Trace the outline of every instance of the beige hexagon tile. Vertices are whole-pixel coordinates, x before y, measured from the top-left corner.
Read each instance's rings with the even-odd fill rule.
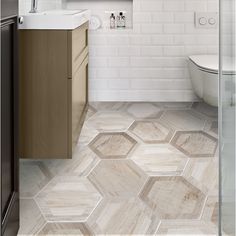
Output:
[[[102,234],[107,235],[149,235],[154,234],[158,226],[159,222],[158,216],[138,198],[112,198],[101,201],[102,202],[96,209],[89,218],[87,222],[97,236]]]
[[[119,112],[109,112],[103,111],[105,112],[98,112],[94,115],[86,122],[87,126],[96,129],[101,132],[104,131],[123,131],[127,130],[134,121],[134,119],[130,116],[125,113]]]
[[[216,159],[208,158],[194,158],[190,159],[187,165],[183,174],[184,177],[191,183],[195,186],[202,190],[205,194],[217,194],[218,190],[218,163]]]
[[[160,107],[156,106],[155,105],[151,103],[147,103],[143,102],[144,103],[133,103],[128,106],[127,111],[129,114],[138,119],[151,118],[158,118],[160,117],[162,113],[162,109]]]
[[[53,175],[49,170],[46,165],[43,164],[43,162],[37,161],[21,161],[20,164],[20,196],[23,197],[33,197],[52,179]]]
[[[88,127],[85,122],[81,131],[78,141],[78,145],[87,145],[100,133],[97,130],[91,127]]]
[[[211,106],[203,102],[197,102],[193,104],[192,109],[202,114],[203,114],[209,118],[217,118],[218,116],[218,108],[216,107]]]
[[[216,120],[214,121],[207,121],[204,128],[204,131],[208,133],[216,138],[218,138],[218,121]]]
[[[38,207],[33,199],[21,199],[20,202],[20,228],[18,234],[20,236],[31,235],[35,235],[46,223],[46,222],[40,211]]]
[[[168,144],[161,144],[155,145],[151,144],[153,145],[140,145],[135,151],[132,155],[131,158],[138,166],[144,170],[147,174],[152,176],[157,175],[180,175],[182,172],[187,162],[188,158],[183,154],[170,145]]]
[[[155,235],[157,236],[166,235],[185,236],[183,235],[202,236],[217,236],[218,234],[218,229],[215,225],[210,222],[207,222],[199,220],[163,220],[160,225]]]
[[[100,160],[95,153],[90,150],[91,149],[86,146],[76,146],[74,149],[73,155],[72,159],[67,159],[47,160],[43,160],[42,162],[50,171],[54,176],[59,175],[64,175],[64,174],[68,175],[87,176],[89,173],[96,165],[99,161]]]
[[[138,194],[147,179],[147,175],[134,163],[130,160],[106,160],[100,162],[90,174],[88,178],[100,192],[104,195],[108,197],[116,197],[133,196]]]
[[[115,159],[126,158],[135,146],[137,142],[131,137],[127,134],[122,132],[118,132],[116,133],[101,133],[90,143],[90,147],[100,158],[105,159]]]
[[[75,176],[56,176],[45,189],[37,195],[36,200],[43,214],[48,221],[84,221],[90,214],[96,206],[101,199],[101,195],[95,188],[86,178]]]
[[[205,196],[200,190],[188,182],[181,176],[171,177],[164,176],[162,177],[151,177],[146,184],[140,195],[141,199],[146,202],[148,206],[155,210],[161,219],[196,219],[200,216],[201,210],[204,204]]]
[[[173,135],[173,130],[165,125],[164,125],[158,121],[135,121],[129,129],[129,130],[142,140],[143,142],[148,143],[168,143]]]
[[[214,156],[217,149],[218,144],[218,140],[214,137],[202,131],[177,131],[173,139],[171,140],[171,144],[177,148],[179,150],[190,157],[212,157]]]
[[[126,102],[90,102],[90,105],[96,109],[98,111],[124,111],[127,106],[130,103]]]
[[[161,117],[161,121],[169,126],[170,126],[176,130],[186,130],[184,131],[191,130],[202,130],[204,127],[205,123],[205,119],[200,115],[190,110],[168,110],[164,112],[164,113]]]
[[[87,120],[94,115],[97,111],[95,108],[89,105],[87,109],[85,120]]]
[[[157,104],[159,105],[159,106],[167,110],[184,110],[189,109],[191,108],[193,103],[191,102],[161,102]]]
[[[217,196],[209,196],[207,199],[203,212],[201,219],[207,221],[213,222],[216,225],[218,225],[218,220],[219,204],[219,197]]]
[[[88,235],[92,235],[92,234],[88,228],[85,224],[86,223],[68,222],[56,222],[54,223],[47,223],[37,235],[40,236],[50,235],[65,236],[69,235],[71,236]]]

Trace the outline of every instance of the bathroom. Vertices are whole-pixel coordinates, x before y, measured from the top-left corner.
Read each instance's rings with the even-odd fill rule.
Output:
[[[234,0],[15,0],[11,3],[7,0],[2,0],[1,29],[2,86],[1,93],[1,141],[2,221],[1,236],[45,235],[228,235],[235,235],[235,84],[235,25]]]

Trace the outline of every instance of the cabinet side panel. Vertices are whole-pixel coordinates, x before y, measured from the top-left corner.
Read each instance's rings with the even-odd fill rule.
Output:
[[[20,120],[20,154],[22,158],[37,158],[41,159],[48,158],[71,158],[68,154],[68,134],[67,130],[68,126],[68,103],[67,59],[67,31],[26,30],[20,32]]]

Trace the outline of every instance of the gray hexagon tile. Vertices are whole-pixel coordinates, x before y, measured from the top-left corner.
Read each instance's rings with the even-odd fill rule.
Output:
[[[127,109],[127,112],[134,117],[139,119],[150,118],[160,118],[160,117],[162,113],[162,109],[159,107],[158,107],[151,103],[131,103]]]
[[[115,159],[126,158],[135,146],[137,142],[131,137],[127,134],[122,132],[118,132],[116,133],[101,133],[90,143],[90,147],[100,158],[105,159]]]
[[[141,199],[146,202],[148,206],[155,210],[161,219],[197,219],[200,215],[205,199],[205,195],[197,188],[188,182],[181,176],[175,176],[177,177],[170,176],[172,177],[152,177],[149,179],[140,195]]]
[[[204,128],[204,131],[217,138],[218,138],[218,121],[216,120],[214,121],[207,121]]]
[[[137,195],[140,191],[143,185],[147,179],[147,175],[134,163],[130,160],[108,160],[104,161],[101,161],[90,174],[88,178],[100,192],[104,195],[108,197],[117,197],[132,196]]]
[[[21,199],[20,202],[20,228],[18,234],[19,236],[22,235],[22,236],[29,235],[35,235],[46,223],[46,222],[40,211],[38,207],[33,199]]]
[[[168,236],[172,235],[179,236],[189,235],[196,236],[217,236],[218,234],[218,229],[215,225],[210,222],[203,221],[199,220],[162,220],[160,226],[156,234],[154,235],[159,236],[168,235]]]
[[[90,106],[89,105],[87,111],[86,115],[85,120],[87,120],[94,115],[97,111],[94,107]]]
[[[105,112],[98,112],[94,115],[86,122],[87,126],[96,129],[101,132],[104,131],[124,131],[128,129],[133,122],[134,120],[133,118],[125,113],[119,112],[107,112],[103,111]]]
[[[33,197],[52,179],[53,175],[49,170],[46,165],[43,164],[43,162],[37,161],[21,161],[20,164],[20,196],[23,197]]]
[[[205,194],[217,194],[218,192],[218,165],[217,161],[212,159],[213,158],[191,158],[188,163],[183,174],[184,177],[191,183],[195,186],[202,190]]]
[[[218,144],[218,140],[217,139],[202,131],[177,131],[173,139],[171,140],[171,144],[184,153],[190,157],[212,157],[215,155]]]
[[[58,235],[56,236],[62,235],[60,236],[67,235],[73,236],[86,235],[92,235],[91,231],[88,228],[84,223],[66,222],[58,222],[54,223],[47,223],[43,228],[37,235],[39,236],[52,235]]]
[[[169,126],[170,126],[176,130],[202,130],[204,127],[205,123],[205,119],[200,115],[190,110],[168,110],[164,112],[164,113],[161,117],[161,121]]]
[[[111,198],[113,199],[104,200],[93,213],[89,218],[87,223],[93,230],[96,235],[149,235],[154,234],[158,226],[159,222],[158,216],[138,198],[121,198],[123,199]]]
[[[129,130],[142,140],[143,142],[148,143],[168,143],[173,135],[173,130],[170,128],[162,124],[158,121],[135,121],[132,125]]]
[[[217,118],[218,116],[218,108],[216,107],[211,106],[203,102],[197,102],[193,104],[192,109],[210,118]]]
[[[97,130],[91,127],[88,127],[86,122],[85,122],[81,131],[78,141],[78,145],[87,145],[100,133]]]
[[[147,174],[152,176],[157,175],[180,175],[182,172],[188,160],[188,158],[183,154],[170,145],[168,144],[160,144],[158,145],[140,145],[135,151],[132,155],[131,158],[138,166],[144,170]]]
[[[101,199],[101,195],[95,188],[86,178],[75,176],[56,176],[45,189],[36,196],[36,200],[43,214],[48,221],[84,221],[90,214],[96,206]]]

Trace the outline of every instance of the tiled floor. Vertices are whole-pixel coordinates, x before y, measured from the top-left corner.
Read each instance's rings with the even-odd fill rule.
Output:
[[[217,235],[218,193],[218,164],[217,117],[217,109],[201,103],[91,103],[81,135],[72,160],[21,161],[20,170],[21,222],[20,235],[79,235],[110,234],[143,235],[147,234],[164,235]]]

